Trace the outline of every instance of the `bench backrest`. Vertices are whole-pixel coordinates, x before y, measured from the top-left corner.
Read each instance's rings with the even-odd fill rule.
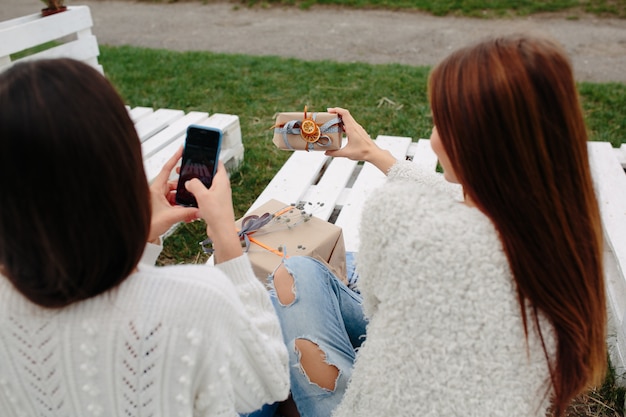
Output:
[[[103,74],[103,67],[98,63],[99,49],[96,37],[92,33],[93,22],[89,6],[70,6],[67,11],[44,17],[38,13],[0,22],[0,72],[7,69],[19,61],[66,57],[82,61],[92,66]],[[148,180],[152,181],[160,170],[164,162],[183,144],[187,125],[196,124],[220,128],[224,133],[220,158],[230,171],[236,170],[243,159],[244,150],[238,116],[218,113],[210,115],[205,112],[190,112],[186,114],[183,110],[171,109],[155,109],[144,107],[127,108],[134,123],[139,137],[142,143],[143,158]],[[47,49],[25,55],[14,55],[36,48],[40,48],[43,44]]]
[[[89,7],[85,6],[70,6],[67,11],[44,17],[37,13],[5,21],[0,22],[0,72],[8,68],[21,60],[29,60],[33,59],[69,57],[88,63],[103,74],[103,68],[98,62],[99,50],[96,38],[91,31],[93,23]],[[13,55],[43,46],[49,48],[28,55],[15,58]]]

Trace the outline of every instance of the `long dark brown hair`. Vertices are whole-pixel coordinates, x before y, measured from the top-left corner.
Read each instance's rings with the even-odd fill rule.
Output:
[[[492,221],[496,227],[516,283],[521,311],[527,337],[530,323],[536,327],[543,341],[547,331],[539,326],[538,313],[545,315],[553,325],[556,338],[556,357],[551,359],[543,343],[554,393],[553,405],[556,415],[561,415],[573,397],[603,377],[606,359],[606,314],[602,259],[602,233],[599,213],[588,162],[586,130],[571,66],[565,53],[557,43],[541,37],[514,35],[489,39],[453,53],[432,71],[429,82],[429,96],[434,120],[443,146],[467,195]]]
[[[69,58],[19,63],[0,75],[0,175],[3,179],[3,188],[0,194],[0,266],[2,272],[22,294],[36,304],[47,307],[60,307],[98,294],[116,285],[128,276],[136,266],[142,254],[150,227],[150,194],[143,167],[140,142],[123,102],[110,83],[92,67]]]

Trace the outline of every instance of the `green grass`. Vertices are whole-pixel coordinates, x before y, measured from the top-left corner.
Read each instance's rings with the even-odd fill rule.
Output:
[[[626,389],[617,384],[617,376],[615,371],[610,364],[603,385],[587,392],[574,399],[566,412],[566,417],[623,417],[625,412],[624,406],[626,398]]]
[[[587,125],[590,132],[591,139],[593,140],[610,142],[614,147],[618,147],[622,143],[626,143],[626,85],[622,83],[580,83],[579,88],[585,113]]]
[[[438,16],[451,15],[477,17],[495,17],[524,16],[532,14],[548,12],[560,12],[567,13],[570,18],[576,18],[583,13],[590,13],[600,16],[609,16],[626,18],[626,2],[622,0],[520,0],[513,1],[504,0],[234,0],[232,4],[239,4],[251,7],[270,7],[274,5],[296,6],[305,9],[317,5],[344,6],[352,8],[372,8],[414,10],[426,12]],[[144,0],[152,2],[176,2],[179,0]],[[211,0],[193,0],[207,3]]]
[[[275,148],[271,141],[274,114],[281,111],[298,111],[306,105],[312,111],[322,111],[331,106],[341,106],[349,109],[373,137],[382,134],[419,138],[428,137],[432,128],[426,94],[426,85],[429,68],[394,64],[377,65],[323,61],[312,62],[274,57],[259,57],[198,52],[176,52],[130,47],[113,47],[101,46],[101,60],[108,76],[129,105],[237,114],[240,118],[245,152],[244,164],[231,178],[236,215],[241,216],[265,187],[290,154]],[[619,83],[601,84],[583,83],[579,86],[591,139],[611,142],[615,146],[626,142],[626,85]],[[184,226],[168,240],[160,262],[171,263],[202,262],[207,259],[199,250],[198,242],[204,239],[204,225],[197,222]]]
[[[10,55],[11,61],[14,61],[43,51],[54,47],[59,45],[60,43],[56,41],[50,41],[45,43]]]

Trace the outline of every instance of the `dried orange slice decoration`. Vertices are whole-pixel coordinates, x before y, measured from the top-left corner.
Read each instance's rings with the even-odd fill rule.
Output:
[[[303,120],[301,124],[301,136],[306,142],[313,143],[317,142],[321,136],[321,132],[319,127],[312,118],[307,117],[307,108],[305,105],[304,112],[304,116]]]

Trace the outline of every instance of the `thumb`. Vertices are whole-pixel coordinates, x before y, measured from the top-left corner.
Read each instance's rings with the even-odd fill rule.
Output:
[[[185,188],[190,192],[195,195],[202,192],[203,191],[207,190],[207,189],[204,185],[199,179],[195,178],[193,178],[185,183]]]

